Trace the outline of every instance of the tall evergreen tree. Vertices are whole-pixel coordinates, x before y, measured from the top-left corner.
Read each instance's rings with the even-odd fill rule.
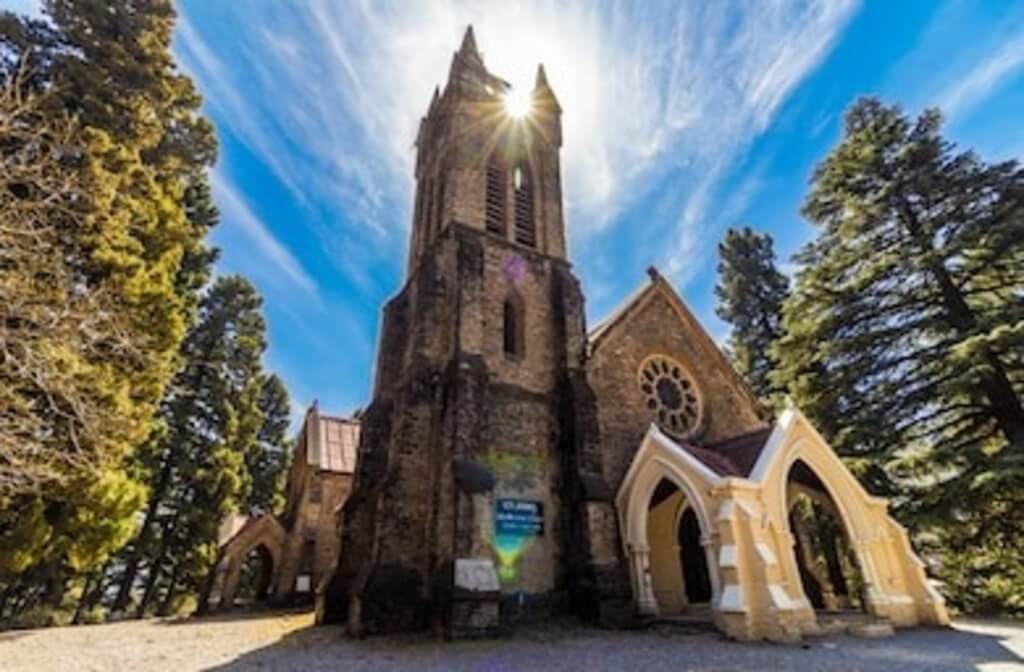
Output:
[[[201,302],[198,321],[181,348],[184,367],[174,379],[159,414],[166,430],[158,435],[139,454],[138,470],[148,474],[150,498],[141,532],[127,550],[113,611],[124,611],[137,596],[137,613],[141,614],[158,602],[166,610],[178,596],[198,593],[216,555],[217,530],[225,515],[244,509],[269,507],[279,495],[288,412],[288,396],[278,377],[265,374],[260,360],[267,344],[259,294],[247,281],[235,275],[217,279]],[[136,581],[142,569],[146,576],[139,595]]]
[[[250,514],[281,512],[284,505],[284,482],[290,463],[290,446],[287,434],[291,420],[289,395],[283,382],[277,375],[271,374],[264,379],[260,392],[259,407],[263,420],[258,435],[256,445],[246,455],[246,470],[251,480],[251,487],[243,509]]]
[[[1024,608],[1024,563],[1018,526],[1024,515],[1024,291],[1024,170],[1014,161],[988,165],[970,152],[960,152],[940,135],[940,114],[932,109],[911,120],[897,107],[863,98],[846,113],[844,139],[817,169],[803,211],[820,233],[798,256],[803,268],[784,313],[785,334],[776,352],[781,364],[777,380],[828,434],[837,451],[853,460],[876,491],[910,495],[899,501],[901,515],[921,530],[934,531],[945,543],[945,577],[959,588],[949,595],[963,606],[990,599],[1008,605],[1013,593]],[[988,576],[976,582],[968,581],[975,569]],[[956,556],[968,548],[978,562]]]
[[[728,346],[737,369],[764,402],[777,406],[781,403],[781,390],[769,378],[776,365],[770,348],[782,335],[782,306],[789,293],[788,279],[777,269],[772,237],[767,234],[760,234],[747,227],[742,229],[730,229],[719,246],[718,281],[715,290],[718,301],[715,313],[732,326]]]
[[[6,603],[29,609],[45,577],[44,602],[58,606],[70,578],[97,565],[132,532],[133,508],[142,491],[119,473],[124,459],[151,432],[154,411],[177,365],[177,353],[214,255],[203,241],[216,219],[204,173],[214,159],[215,143],[210,125],[198,114],[199,100],[190,81],[176,70],[169,47],[175,14],[169,0],[52,0],[43,4],[50,21],[26,20],[6,12],[0,14],[0,77],[8,97],[19,105],[31,100],[32,110],[21,109],[0,140],[5,169],[17,173],[0,202],[4,218],[3,299],[4,350],[0,371],[0,396],[18,433],[2,435],[22,451],[35,451],[37,468],[20,470],[0,460],[0,472],[32,474],[32,479],[0,478],[0,542],[0,565],[21,565],[17,576],[0,576],[0,619]],[[99,553],[83,554],[63,542],[71,535],[89,539],[88,521],[96,532],[109,531]],[[6,562],[20,553],[12,539],[28,537],[47,540],[30,561]],[[83,486],[94,482],[118,483],[118,506],[111,506],[111,492]],[[73,191],[53,186],[58,178]]]

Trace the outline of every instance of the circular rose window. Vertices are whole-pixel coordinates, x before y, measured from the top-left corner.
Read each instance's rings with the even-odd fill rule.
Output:
[[[659,427],[664,431],[678,438],[690,436],[699,427],[701,416],[701,408],[698,394],[692,379],[681,364],[673,359],[662,355],[654,355],[645,360],[639,370],[639,383],[647,408],[653,413]]]

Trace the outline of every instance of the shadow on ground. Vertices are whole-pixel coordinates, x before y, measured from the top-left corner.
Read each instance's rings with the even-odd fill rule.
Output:
[[[310,607],[302,606],[291,608],[286,608],[258,605],[253,607],[237,608],[211,614],[198,615],[194,614],[161,618],[157,622],[162,625],[194,625],[200,623],[227,623],[241,621],[265,619],[270,617],[287,616],[295,616],[312,613]]]
[[[912,670],[1000,672],[1023,669],[1024,624],[1004,621],[987,626],[974,621],[969,629],[915,629],[898,631],[894,638],[862,639],[843,636],[810,639],[795,645],[731,642],[716,634],[677,631],[669,628],[641,631],[604,631],[576,624],[560,624],[549,627],[520,630],[504,639],[447,643],[425,636],[380,638],[358,641],[345,637],[339,627],[310,627],[292,632],[274,644],[239,656],[234,661],[208,669],[223,672],[250,670],[471,670],[485,672],[588,670],[747,670],[761,672],[774,669],[807,671],[844,669],[871,672]]]

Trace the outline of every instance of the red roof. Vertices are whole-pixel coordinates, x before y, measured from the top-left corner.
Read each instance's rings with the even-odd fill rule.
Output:
[[[695,457],[703,464],[720,476],[748,477],[752,470],[772,431],[770,427],[702,446],[685,443],[679,444],[681,448]]]

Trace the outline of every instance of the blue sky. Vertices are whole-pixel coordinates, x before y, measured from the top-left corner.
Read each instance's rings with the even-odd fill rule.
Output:
[[[797,213],[813,168],[838,140],[843,110],[859,95],[874,94],[914,112],[935,104],[947,112],[947,135],[991,160],[1024,156],[1024,3],[995,0],[971,2],[823,0],[819,2],[678,0],[509,2],[284,0],[184,0],[175,45],[180,64],[196,79],[222,147],[212,181],[223,222],[212,237],[223,253],[218,272],[246,274],[265,296],[271,343],[266,364],[286,379],[297,413],[316,397],[326,410],[345,414],[368,402],[380,305],[402,285],[412,193],[413,138],[435,84],[442,84],[466,24],[473,23],[487,67],[513,83],[531,84],[537,62],[543,62],[564,109],[563,173],[571,256],[588,298],[588,320],[595,323],[645,279],[645,268],[654,263],[671,279],[716,339],[724,340],[728,328],[714,317],[716,244],[729,226],[747,225],[772,233],[783,262],[814,233]],[[30,0],[0,0],[0,6],[32,12],[38,5]]]

